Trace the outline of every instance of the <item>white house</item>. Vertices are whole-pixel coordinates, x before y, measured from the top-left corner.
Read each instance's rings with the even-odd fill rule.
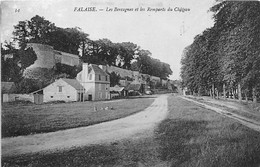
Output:
[[[110,79],[109,75],[98,66],[99,65],[83,63],[82,71],[78,73],[76,78],[85,89],[86,91],[84,98],[84,100],[90,100],[88,101],[95,100],[101,100],[110,99]]]
[[[84,87],[75,79],[68,79],[62,78],[58,80],[44,88],[43,89],[43,102],[58,101],[67,101],[65,102],[74,101],[80,101],[82,98],[85,91]]]

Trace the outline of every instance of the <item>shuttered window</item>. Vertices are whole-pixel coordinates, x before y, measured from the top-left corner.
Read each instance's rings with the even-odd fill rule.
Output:
[[[59,93],[60,92],[62,92],[62,86],[58,86]]]

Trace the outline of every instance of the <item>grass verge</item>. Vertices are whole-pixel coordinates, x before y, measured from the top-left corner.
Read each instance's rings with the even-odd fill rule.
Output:
[[[250,104],[243,102],[242,103],[236,102],[228,102],[224,100],[220,99],[212,99],[211,101],[207,101],[202,98],[194,97],[187,97],[199,102],[207,104],[211,106],[214,106],[230,112],[233,113],[240,115],[253,120],[260,122],[260,112],[254,109],[253,109],[252,105],[258,106],[259,105],[258,103],[254,104]],[[236,106],[235,109],[230,107],[230,104],[227,103],[230,103]]]
[[[203,108],[181,99],[174,97],[169,97],[169,107],[170,113],[167,120],[163,121],[158,128],[158,139],[161,147],[160,152],[161,160],[170,162],[170,166],[197,166],[204,167],[211,166],[234,167],[255,167],[260,165],[260,133],[250,129],[231,119],[223,117],[212,111]]]
[[[2,137],[7,137],[40,133],[50,132],[72,128],[87,126],[124,117],[125,117],[143,110],[149,106],[155,99],[151,97],[149,98],[141,98],[122,100],[109,101],[89,102],[80,103],[82,102],[69,103],[49,104],[40,105],[30,104],[16,104],[18,105],[4,104],[2,107]],[[104,110],[105,107],[113,108],[114,109]],[[94,111],[94,107],[96,107],[98,111]]]

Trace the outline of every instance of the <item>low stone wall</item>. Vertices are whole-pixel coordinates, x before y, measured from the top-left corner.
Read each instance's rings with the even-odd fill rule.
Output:
[[[7,102],[20,101],[27,101],[34,102],[34,96],[31,94],[3,94],[2,98],[3,102]]]

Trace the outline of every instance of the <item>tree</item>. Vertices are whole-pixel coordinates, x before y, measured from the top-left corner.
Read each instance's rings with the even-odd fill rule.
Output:
[[[13,33],[14,37],[14,40],[18,42],[19,46],[23,49],[26,47],[26,43],[37,43],[46,44],[50,45],[54,47],[54,49],[74,54],[79,54],[78,50],[80,49],[84,52],[85,45],[88,40],[88,34],[84,33],[79,27],[71,28],[62,28],[56,27],[53,22],[52,24],[49,20],[47,20],[43,17],[36,15],[29,20],[21,21],[16,25],[15,24]]]
[[[54,47],[54,49],[62,51],[69,53],[76,54],[77,54],[78,56],[80,47],[83,53],[85,49],[85,45],[89,39],[88,38],[88,34],[84,33],[79,27],[74,27],[76,28],[64,28],[66,29],[60,28],[56,28],[56,30],[50,33],[50,38],[48,44]]]
[[[119,43],[115,44],[117,45],[119,49],[117,59],[118,63],[120,63],[121,67],[125,69],[130,69],[131,67],[131,62],[135,57],[137,51],[138,53],[139,48],[136,44],[129,42],[124,42],[123,43]]]
[[[32,48],[18,49],[11,48],[10,45],[5,49],[1,48],[2,52],[1,59],[2,59],[1,64],[2,72],[2,81],[20,82],[18,81],[20,81],[23,75],[24,70],[31,65],[34,64],[35,60],[37,59],[37,55],[36,54],[33,50]],[[8,58],[5,58],[6,55],[10,55],[12,57]]]
[[[26,47],[26,43],[31,42],[37,43],[48,44],[50,41],[50,36],[51,32],[55,31],[56,28],[54,24],[47,20],[43,17],[37,15],[33,17],[32,16],[31,20],[19,21],[19,23],[13,27],[15,28],[15,29],[13,33],[14,37],[15,40],[19,42],[18,43],[21,48],[25,48]]]
[[[120,80],[120,75],[115,73],[116,72],[113,72],[109,74],[110,76],[110,86],[113,87],[116,85],[118,85]]]
[[[244,88],[244,93],[247,97],[250,89],[255,99],[259,85],[260,67],[259,53],[260,42],[260,2],[233,2],[223,1],[213,6],[210,10],[214,12],[214,17],[215,25],[211,28],[206,30],[195,38],[193,43],[187,48],[185,48],[182,60],[181,76],[183,81],[183,85],[189,88],[193,91],[198,91],[203,87],[207,89],[212,85],[211,93],[214,97],[215,86],[219,90],[223,90],[225,98],[225,92],[226,86],[234,92],[233,90],[237,88],[239,100],[242,100],[242,93]],[[224,88],[220,88],[222,84]]]
[[[131,65],[131,69],[135,71],[138,71],[144,74],[148,74],[153,76],[157,76],[161,78],[166,79],[170,75],[172,74],[172,70],[170,69],[170,65],[166,63],[160,61],[160,60],[152,58],[151,56],[151,52],[147,50],[142,50],[142,49],[137,52],[138,57],[136,59]]]

